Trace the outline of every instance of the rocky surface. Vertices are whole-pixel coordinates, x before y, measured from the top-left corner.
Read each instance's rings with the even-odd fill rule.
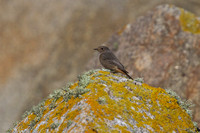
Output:
[[[187,108],[183,109],[184,104],[180,105],[181,101],[174,95],[167,93],[164,89],[152,87],[144,83],[136,82],[125,77],[103,70],[94,70],[86,73],[79,77],[79,81],[75,82],[75,83],[56,91],[45,100],[33,108],[30,112],[26,112],[22,121],[21,121],[9,132],[66,132],[71,133],[78,132],[76,133],[93,132],[132,132],[139,133],[143,132],[147,133],[154,132],[180,132],[184,133],[189,132],[194,132],[195,128],[187,111]]]
[[[200,22],[198,18],[193,14],[182,9],[174,6],[168,5],[163,5],[156,8],[151,12],[139,18],[133,23],[128,25],[121,31],[111,37],[105,44],[110,47],[125,66],[130,75],[135,78],[138,77],[143,77],[146,82],[150,85],[165,88],[169,88],[174,90],[183,98],[192,100],[195,105],[193,109],[193,117],[196,122],[200,123],[200,64]],[[97,58],[97,54],[89,63],[88,68],[97,68],[101,67]]]
[[[39,102],[44,97],[45,97],[54,89],[64,85],[68,81],[72,81],[83,71],[87,61],[90,59],[93,53],[91,49],[105,41],[115,32],[126,24],[135,21],[137,17],[149,11],[159,4],[166,3],[167,0],[154,0],[152,1],[146,0],[78,0],[74,1],[70,0],[53,1],[45,0],[30,0],[26,1],[22,0],[13,1],[9,0],[0,0],[0,76],[0,132],[4,132],[15,121],[20,118],[21,114],[26,110]],[[200,0],[181,1],[183,0],[168,0],[167,2],[171,3],[190,11],[200,16]],[[196,82],[191,82],[192,84]]]

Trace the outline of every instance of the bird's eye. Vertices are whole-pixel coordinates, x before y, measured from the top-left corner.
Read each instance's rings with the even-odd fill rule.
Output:
[[[103,50],[103,48],[100,49]]]

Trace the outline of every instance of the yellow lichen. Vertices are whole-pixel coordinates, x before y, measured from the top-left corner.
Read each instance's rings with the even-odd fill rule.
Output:
[[[181,10],[180,21],[182,28],[184,31],[188,31],[192,33],[200,33],[200,20],[193,14],[189,12],[185,11],[183,10],[185,9],[179,9]]]
[[[136,125],[137,127],[146,128],[146,126],[152,127],[152,130],[148,129],[149,132],[170,132],[174,131],[185,132],[187,131],[182,129],[194,129],[194,126],[189,115],[179,106],[176,99],[168,94],[164,89],[160,88],[155,88],[143,83],[142,85],[136,85],[130,80],[126,80],[122,82],[118,82],[119,79],[116,79],[113,75],[118,77],[125,78],[116,74],[112,74],[111,72],[105,71],[100,70],[90,75],[92,82],[88,82],[88,85],[84,88],[90,90],[90,91],[81,95],[81,97],[76,97],[72,96],[66,103],[63,95],[55,101],[55,108],[51,109],[49,108],[50,102],[54,101],[51,99],[47,99],[44,104],[46,109],[43,113],[43,115],[39,122],[33,127],[39,126],[38,132],[44,132],[48,129],[53,132],[55,129],[50,129],[52,124],[56,121],[57,122],[62,121],[58,127],[57,131],[61,132],[67,128],[67,132],[79,131],[83,130],[83,126],[86,132],[120,132],[130,132],[130,128],[133,132]],[[17,125],[18,131],[23,130],[29,127],[30,121],[35,119],[36,116],[34,114],[30,114],[26,122],[24,120]],[[93,121],[89,120],[87,122],[83,122],[84,116],[80,116],[83,112]],[[80,85],[77,81],[75,84],[71,85],[69,89],[72,90],[76,89]],[[130,121],[130,119],[134,120],[137,124],[134,126]],[[104,104],[99,103],[98,99],[104,99]],[[110,128],[107,124],[108,121],[113,121]],[[81,104],[78,106],[79,101],[85,104],[85,107]],[[120,125],[119,122],[126,123]],[[96,74],[99,74],[99,76],[95,77]],[[41,123],[45,121],[45,125]]]

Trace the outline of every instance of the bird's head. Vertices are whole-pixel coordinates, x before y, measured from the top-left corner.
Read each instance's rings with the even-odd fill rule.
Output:
[[[98,46],[100,47],[93,49],[96,50],[100,53],[107,51],[109,51],[109,48],[105,46]]]

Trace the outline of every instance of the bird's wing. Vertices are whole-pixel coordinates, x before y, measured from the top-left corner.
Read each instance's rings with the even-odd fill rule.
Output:
[[[113,65],[114,63],[116,67],[117,66],[120,70],[124,70],[124,66],[118,61],[114,60],[109,60],[109,63],[110,61]]]
[[[105,60],[111,64],[113,64],[119,68],[119,69],[124,71],[124,72],[128,73],[125,69],[124,67],[117,58],[112,52],[107,52],[102,54],[102,59]]]

